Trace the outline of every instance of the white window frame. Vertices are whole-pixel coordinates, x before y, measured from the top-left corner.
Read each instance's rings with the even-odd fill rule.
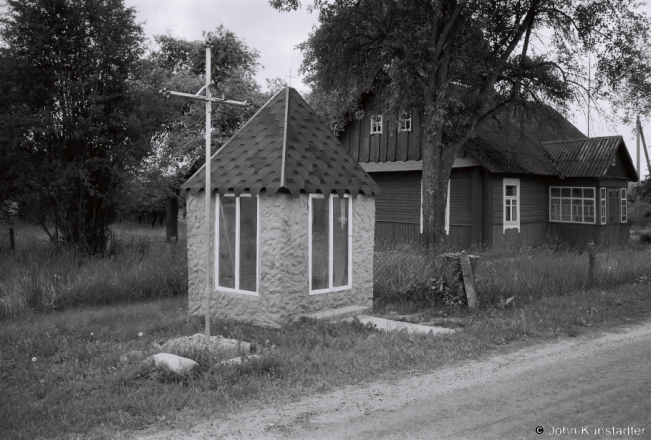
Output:
[[[503,178],[503,234],[508,229],[517,229],[520,233],[520,222],[521,218],[520,213],[521,200],[520,179],[518,178]],[[515,198],[516,204],[517,221],[506,221],[506,203],[507,197],[511,199]],[[516,186],[516,196],[506,196],[506,186]]]
[[[451,179],[448,180],[447,189],[446,209],[445,214],[445,229],[446,235],[449,235],[450,225],[450,191]],[[421,189],[420,212],[420,233],[422,234],[424,229],[423,224],[423,218],[424,220],[423,213],[423,181],[421,178]]]
[[[627,192],[626,188],[621,188],[620,195],[621,204],[620,209],[620,219],[621,223],[627,223]]]
[[[371,115],[370,118],[370,134],[382,134],[383,130],[383,124],[382,115],[380,114],[378,115]]]
[[[411,132],[412,130],[412,118],[411,113],[407,118],[405,113],[400,118],[399,116],[398,132]]]
[[[604,188],[600,188],[600,203],[601,225],[606,225],[607,223],[607,190],[604,186]]]
[[[232,192],[224,194],[224,197],[236,197],[235,241],[235,288],[219,286],[219,216],[221,204],[221,197],[217,193],[215,206],[214,245],[214,290],[255,296],[259,296],[260,248],[260,200],[259,195],[255,196],[257,201],[256,206],[256,285],[256,292],[239,289],[240,251],[240,197],[253,197],[248,193],[243,193],[237,197]]]
[[[340,197],[336,195],[330,195],[328,205],[329,222],[328,277],[328,288],[315,290],[312,289],[312,224],[313,208],[312,200],[326,198],[321,194],[309,194],[308,207],[308,275],[309,295],[315,295],[352,289],[352,279],[353,275],[352,268],[352,235],[353,231],[352,214],[352,199],[350,194],[345,194],[344,198],[348,200],[348,223],[349,227],[348,240],[348,284],[343,286],[333,287],[333,268],[334,264],[333,257],[333,225],[334,219],[333,200]]]
[[[597,195],[596,187],[578,187],[566,186],[562,187],[558,186],[549,186],[549,222],[560,223],[585,224],[596,224],[597,218],[597,214],[596,193]],[[562,196],[562,189],[581,189],[582,191],[585,189],[593,189],[593,194],[594,221],[590,222],[584,221],[579,222],[571,220],[570,221],[562,220],[562,212],[561,215],[561,220],[552,220],[552,214],[551,210],[552,204],[552,189],[559,189],[561,192],[561,196],[553,198],[564,199],[569,199]],[[570,219],[572,216],[571,210],[572,208],[572,200],[576,199],[587,200],[591,200],[591,199],[582,195],[580,198],[571,196],[569,198],[571,200],[570,205]],[[582,210],[584,205],[582,203]],[[562,201],[561,206],[562,208]],[[582,217],[583,219],[583,212]]]

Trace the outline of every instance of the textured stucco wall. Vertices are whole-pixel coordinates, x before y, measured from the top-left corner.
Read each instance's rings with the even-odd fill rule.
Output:
[[[353,200],[353,257],[352,290],[313,295],[309,295],[308,278],[308,194],[301,194],[297,200],[286,194],[278,193],[273,197],[268,197],[264,192],[260,194],[260,215],[259,296],[218,291],[213,291],[211,303],[212,316],[268,327],[279,327],[298,316],[316,311],[352,305],[371,305],[373,286],[373,257],[375,214],[375,202],[373,198],[360,195]],[[187,203],[189,286],[189,315],[202,315],[205,280],[205,246],[203,236],[204,196],[201,192],[198,196],[189,195]],[[214,218],[214,196],[211,214]],[[214,242],[211,238],[211,256]],[[211,227],[211,237],[215,233]]]

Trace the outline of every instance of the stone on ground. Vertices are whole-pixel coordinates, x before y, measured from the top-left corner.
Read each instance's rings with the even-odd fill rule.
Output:
[[[227,358],[233,358],[238,356],[243,353],[248,353],[252,351],[251,343],[232,339],[225,338],[221,336],[210,336],[210,344],[206,344],[205,335],[198,333],[192,336],[182,337],[170,340],[166,342],[161,346],[156,347],[161,351],[168,352],[175,352],[183,354],[192,352],[208,350],[211,354]]]
[[[160,353],[155,355],[150,356],[145,360],[153,365],[159,367],[176,374],[183,375],[192,372],[195,368],[199,367],[199,364],[190,359],[168,353]]]
[[[378,317],[363,315],[357,317],[362,324],[372,323],[375,324],[378,330],[391,331],[398,331],[405,330],[409,333],[422,333],[426,334],[431,333],[435,334],[444,333],[454,333],[453,329],[429,326],[385,319]]]

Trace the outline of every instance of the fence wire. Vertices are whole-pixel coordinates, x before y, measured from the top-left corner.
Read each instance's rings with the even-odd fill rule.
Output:
[[[474,266],[476,285],[481,303],[489,303],[513,296],[536,298],[562,294],[591,287],[602,288],[640,281],[651,276],[651,245],[634,243],[614,246],[593,246],[591,251],[587,248],[575,249],[548,247],[525,248],[514,250],[494,250],[469,252],[480,257]],[[374,257],[374,298],[391,302],[392,298],[398,298],[413,286],[445,273],[443,259],[435,257],[447,251],[432,251],[434,258],[429,259],[426,251],[413,244],[376,246]],[[592,265],[590,261],[590,251],[594,255]]]

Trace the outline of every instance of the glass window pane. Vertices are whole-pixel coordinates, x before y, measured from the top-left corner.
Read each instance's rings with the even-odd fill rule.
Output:
[[[578,188],[573,188],[572,191],[572,197],[581,198],[582,196],[582,189]]]
[[[223,197],[220,199],[219,220],[219,263],[218,286],[233,288],[235,287],[235,223],[236,199],[233,197]]]
[[[345,198],[333,197],[333,287],[348,286],[348,260],[349,212],[349,198]]]
[[[517,194],[517,186],[511,185],[507,185],[505,188],[505,195],[508,196],[516,196]]]
[[[582,200],[572,200],[572,221],[577,222],[582,222]]]
[[[560,192],[560,188],[552,188],[551,191],[551,196],[554,197],[560,197],[561,193]]]
[[[254,292],[256,291],[257,272],[257,199],[254,197],[240,197],[240,257],[239,280],[239,289]]]
[[[518,221],[517,212],[517,208],[514,202],[514,204],[511,209],[512,211],[512,216],[511,214],[512,221],[516,222]]]
[[[583,190],[584,197],[587,198],[594,198],[594,189],[592,188],[587,188]]]
[[[561,213],[562,217],[562,221],[568,221],[572,220],[570,215],[571,209],[570,200],[568,199],[562,199]]]
[[[312,290],[324,289],[329,287],[329,276],[328,271],[329,261],[329,220],[328,199],[312,198],[312,218],[311,220],[312,234]]]
[[[571,188],[563,188],[561,189],[562,197],[571,197]]]

